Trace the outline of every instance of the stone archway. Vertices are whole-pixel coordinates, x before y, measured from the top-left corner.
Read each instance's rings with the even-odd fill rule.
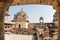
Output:
[[[0,33],[1,37],[0,35],[0,40],[4,40],[4,28],[3,30],[4,22],[4,18],[6,14],[6,11],[8,11],[9,7],[15,5],[24,5],[27,4],[25,5],[30,4],[43,4],[48,5],[52,5],[53,7],[57,12],[58,19],[57,17],[58,21],[58,40],[60,40],[60,24],[59,26],[60,22],[60,0],[0,0],[0,31],[1,29]]]

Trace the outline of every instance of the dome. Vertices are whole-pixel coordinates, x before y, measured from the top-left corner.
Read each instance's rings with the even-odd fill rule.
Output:
[[[19,19],[19,20],[23,19],[24,20],[28,19],[28,17],[24,11],[23,10],[22,8],[21,11],[14,15],[14,19]]]
[[[44,20],[42,16],[41,15],[40,20]]]

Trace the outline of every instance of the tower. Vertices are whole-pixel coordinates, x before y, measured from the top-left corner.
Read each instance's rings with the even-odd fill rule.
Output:
[[[44,22],[44,18],[41,16],[39,20],[41,24],[42,23]]]
[[[38,31],[37,34],[38,40],[43,40],[44,36],[44,26],[43,28],[44,21],[43,17],[40,17],[39,19],[40,25],[39,23],[39,28],[36,30]]]
[[[40,22],[40,26],[43,27],[44,22],[44,18],[41,16],[39,20]]]
[[[16,28],[28,28],[28,15],[27,17],[26,12],[22,11],[24,10],[22,8],[21,11],[14,15],[14,19],[11,21],[15,22]]]

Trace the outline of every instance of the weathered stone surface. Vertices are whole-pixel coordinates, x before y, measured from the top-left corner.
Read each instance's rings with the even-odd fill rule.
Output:
[[[3,28],[4,24],[3,26],[4,20],[3,22],[4,18],[4,11],[5,13],[6,9],[8,9],[9,6],[10,8],[10,5],[17,5],[28,4],[46,4],[51,5],[55,8],[57,12],[58,20],[59,21],[58,24],[59,24],[58,27],[58,32],[59,30],[58,35],[58,40],[60,40],[60,0],[0,0],[0,16],[1,14],[0,19],[0,27],[1,29],[0,30],[2,30],[2,32],[0,32],[1,33],[3,34],[1,34],[0,35],[2,35],[2,38],[0,38],[0,40],[3,40],[4,38],[4,36],[3,35],[4,34],[3,31],[4,31]],[[6,3],[11,4],[9,5],[5,5],[8,4]],[[7,7],[7,6],[8,6],[8,7]]]
[[[4,22],[3,24],[4,20],[4,14],[2,13],[0,13],[0,40],[4,40],[4,28],[3,30]]]
[[[13,34],[5,34],[5,40],[35,40],[35,36],[33,35],[25,35]],[[7,37],[8,37],[8,38],[7,39]]]

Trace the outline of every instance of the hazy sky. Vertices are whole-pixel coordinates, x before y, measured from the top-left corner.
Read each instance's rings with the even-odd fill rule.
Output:
[[[15,14],[21,10],[22,7],[23,9],[26,13],[28,15],[30,23],[31,22],[39,22],[39,19],[41,16],[44,17],[44,22],[51,22],[53,19],[53,15],[55,12],[55,11],[52,6],[44,5],[36,5],[38,4],[34,5],[33,4],[29,5],[24,5],[12,6],[9,8],[9,12],[10,16],[7,18],[10,20],[12,20],[14,16],[14,14]]]

